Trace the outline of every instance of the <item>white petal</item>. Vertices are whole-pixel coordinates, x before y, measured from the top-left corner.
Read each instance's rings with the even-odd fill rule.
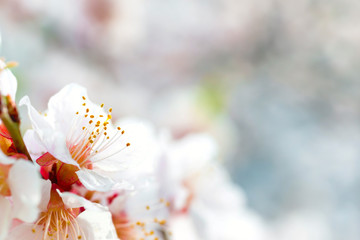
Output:
[[[14,206],[13,211],[13,216],[24,221],[29,222],[35,221],[38,216],[39,211],[38,206],[40,202],[41,196],[41,185],[39,172],[37,171],[36,167],[32,162],[24,160],[17,160],[10,170],[9,175],[8,181],[10,186]]]
[[[83,207],[86,209],[90,209],[95,208],[96,205],[97,207],[98,208],[103,208],[101,205],[95,204],[91,202],[84,198],[72,193],[68,192],[60,192],[58,189],[58,192],[62,199],[64,203],[67,208],[78,208]],[[105,207],[104,209],[106,210]]]
[[[77,162],[73,160],[66,145],[66,138],[63,133],[58,131],[46,120],[44,116],[40,115],[38,111],[34,109],[28,97],[26,96],[20,100],[20,105],[26,105],[28,109],[28,114],[33,127],[35,131],[42,143],[46,150],[50,153],[56,158],[60,160],[65,163],[71,164],[77,166],[79,166]]]
[[[15,160],[7,156],[0,150],[0,164],[3,164],[7,165],[15,163]]]
[[[1,196],[0,197],[0,207],[1,211],[0,218],[0,240],[3,240],[8,239],[7,236],[8,231],[11,221],[11,205],[7,199]]]
[[[77,84],[72,83],[72,84],[67,85],[58,92],[58,93],[51,97],[48,103],[48,116],[50,121],[54,123],[54,127],[65,135],[67,135],[72,126],[74,117],[76,116],[76,112],[79,111],[82,106],[83,101],[82,96],[87,97],[87,93],[85,88]],[[79,130],[81,130],[81,126],[78,126]]]
[[[1,94],[4,95],[10,95],[13,100],[15,101],[15,97],[17,89],[17,81],[15,77],[9,69],[5,69],[0,71],[0,84]],[[0,62],[0,68],[4,68],[6,65],[1,59]]]
[[[85,233],[86,239],[91,240],[118,240],[118,238],[113,224],[112,219],[110,212],[103,210],[98,209],[100,211],[87,210],[80,214],[77,218],[78,223]]]
[[[41,178],[41,198],[39,206],[39,208],[41,212],[45,212],[47,209],[48,204],[50,200],[50,194],[52,185],[50,180],[42,180]]]
[[[186,137],[175,143],[171,146],[171,150],[169,151],[170,159],[173,163],[177,163],[179,170],[184,171],[180,174],[185,175],[191,175],[201,170],[207,164],[214,160],[217,154],[217,146],[213,138],[206,134],[194,134]]]
[[[84,232],[87,240],[114,240],[118,239],[116,233],[115,229],[113,225],[111,215],[107,208],[99,204],[94,203],[87,200],[74,194],[67,192],[58,192],[67,208],[75,208],[84,207],[85,211],[80,214],[76,219],[78,221],[79,225]]]
[[[42,234],[41,227],[38,227],[40,226],[34,228],[34,226],[33,224],[25,223],[26,224],[21,224],[12,229],[7,239],[5,240],[27,240],[42,239]],[[36,231],[35,233],[31,230],[35,229]]]
[[[41,134],[43,129],[47,129],[51,130],[53,129],[49,123],[45,120],[44,116],[40,115],[40,114],[31,104],[30,100],[28,96],[24,96],[21,100],[20,99],[19,106],[26,106],[28,110],[28,114],[31,122],[34,129],[40,136],[41,139],[43,134]]]
[[[83,169],[76,172],[78,176],[80,181],[84,186],[86,188],[89,190],[94,191],[98,191],[105,192],[118,189],[129,189],[132,187],[131,186],[128,182],[124,181],[120,182],[115,182],[110,178],[104,175],[105,174],[100,174],[93,170]]]
[[[26,131],[23,138],[26,146],[33,160],[34,161],[40,157],[42,155],[47,152],[47,150],[41,141],[39,137],[33,129],[30,129]]]
[[[121,194],[115,198],[109,206],[110,212],[115,213],[119,213],[123,210],[125,209],[127,197],[125,196],[127,195]]]
[[[192,220],[188,215],[180,215],[171,220],[171,230],[173,238],[171,239],[176,240],[184,240],[182,239],[191,240],[200,240],[200,239],[197,233]]]

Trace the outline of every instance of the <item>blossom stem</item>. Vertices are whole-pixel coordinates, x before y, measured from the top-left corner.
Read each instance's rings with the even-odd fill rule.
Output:
[[[12,139],[14,145],[18,153],[20,153],[26,155],[29,161],[30,160],[31,162],[31,158],[29,153],[26,147],[22,136],[20,130],[20,122],[19,120],[15,120],[13,115],[14,114],[9,112],[9,106],[11,103],[9,98],[5,96],[1,96],[2,99],[1,104],[0,117],[2,121],[9,133]]]

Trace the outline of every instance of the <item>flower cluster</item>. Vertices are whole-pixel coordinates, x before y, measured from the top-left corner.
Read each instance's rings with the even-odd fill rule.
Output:
[[[31,126],[22,137],[20,130],[20,119],[17,106],[14,101],[17,87],[16,79],[9,69],[14,63],[6,63],[1,60],[0,65],[0,192],[0,240],[36,239],[47,240],[91,240],[190,239],[239,239],[238,225],[249,231],[249,227],[243,218],[252,214],[244,210],[244,198],[240,191],[231,183],[225,171],[217,162],[217,149],[213,139],[205,134],[194,134],[175,141],[166,130],[157,131],[150,123],[132,119],[125,119],[117,122],[113,122],[112,109],[100,104],[93,103],[87,95],[86,89],[76,84],[69,84],[49,99],[47,110],[40,112],[32,106],[29,97],[25,96],[20,100],[19,105],[26,107]],[[253,235],[260,234],[254,230]]]

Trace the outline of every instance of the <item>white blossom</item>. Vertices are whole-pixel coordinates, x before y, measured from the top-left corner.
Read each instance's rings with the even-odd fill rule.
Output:
[[[81,183],[89,190],[106,191],[122,188],[131,188],[132,186],[123,178],[114,180],[111,176],[115,175],[120,176],[136,164],[136,160],[132,156],[133,149],[132,145],[129,141],[132,133],[129,133],[120,127],[114,127],[111,123],[111,107],[108,111],[104,111],[103,104],[97,105],[93,103],[88,99],[86,91],[83,87],[75,84],[70,84],[65,87],[50,99],[48,105],[48,109],[44,115],[41,114],[33,108],[28,97],[24,97],[20,102],[21,105],[27,105],[29,116],[33,126],[33,130],[28,130],[25,136],[25,140],[33,157],[36,158],[47,152],[63,163],[73,165],[79,169],[76,173]]]

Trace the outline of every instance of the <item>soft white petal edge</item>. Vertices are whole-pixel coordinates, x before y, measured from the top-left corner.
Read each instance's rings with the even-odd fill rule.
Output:
[[[12,72],[8,69],[4,69],[0,71],[0,85],[1,93],[4,95],[10,95],[13,100],[15,100],[15,97],[17,89],[17,81],[15,77]],[[3,62],[5,61],[0,60],[0,68],[3,68],[7,65]]]
[[[0,240],[3,240],[8,239],[7,236],[7,235],[11,220],[11,205],[9,201],[5,198],[1,196],[0,197],[0,207],[1,211],[0,218]]]
[[[69,208],[74,208],[83,207],[87,210],[83,212],[77,217],[79,225],[86,235],[88,240],[118,240],[115,228],[112,221],[112,217],[107,207],[105,207],[99,204],[93,203],[83,198],[71,193],[67,192],[61,193],[60,191],[59,193],[65,205]]]
[[[66,145],[66,138],[62,132],[56,131],[44,117],[44,116],[40,115],[38,111],[32,106],[30,100],[28,96],[24,96],[20,101],[19,105],[21,106],[25,105],[28,110],[28,114],[33,127],[43,145],[49,153],[50,153],[56,158],[65,163],[77,166],[79,167],[78,163],[74,160],[72,158],[68,149]]]
[[[1,151],[0,152],[0,164],[8,165],[11,164],[15,163],[15,160],[7,156]]]
[[[35,221],[38,216],[39,212],[38,206],[40,202],[41,198],[41,181],[40,175],[35,166],[32,162],[25,160],[17,160],[10,170],[8,179],[10,188],[12,193],[13,205],[13,217],[21,220],[27,222],[31,222]]]
[[[130,190],[132,189],[132,185],[126,181],[118,181],[116,182],[103,174],[100,174],[93,170],[83,169],[80,170],[75,173],[78,175],[80,181],[88,190],[95,191],[105,192],[113,190],[125,189]]]

